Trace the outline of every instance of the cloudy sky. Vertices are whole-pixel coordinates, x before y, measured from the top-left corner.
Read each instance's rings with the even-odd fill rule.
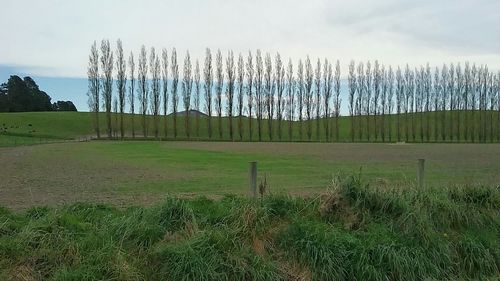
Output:
[[[238,53],[259,48],[272,53],[278,51],[286,58],[290,57],[295,60],[305,56],[338,59],[345,65],[351,60],[378,60],[386,64],[396,65],[401,64],[419,65],[428,62],[432,65],[441,65],[445,62],[469,61],[489,65],[491,69],[500,69],[500,0],[423,0],[419,1],[385,0],[372,1],[364,0],[294,0],[284,1],[246,0],[191,0],[151,1],[105,0],[59,1],[51,0],[35,1],[1,0],[0,35],[0,74],[16,71],[38,77],[85,77],[89,50],[93,41],[107,38],[114,42],[117,38],[121,38],[127,51],[137,52],[142,44],[159,48],[176,48],[181,56],[189,49],[193,57],[201,59],[205,48],[220,48],[223,52],[231,49]]]
[[[428,0],[417,1],[383,0],[375,1],[313,0],[273,1],[209,0],[149,1],[88,1],[54,1],[50,0],[34,1],[2,0],[0,59],[0,64],[26,68],[35,75],[85,77],[89,48],[93,40],[122,38],[126,50],[138,50],[141,45],[170,48],[176,46],[182,55],[188,48],[196,56],[201,56],[205,47],[218,48],[222,50],[232,49],[237,52],[260,48],[265,51],[275,52],[279,51],[286,57],[298,58],[308,54],[314,57],[325,57],[347,61],[351,59],[378,59],[388,64],[421,64],[428,61],[432,64],[440,64],[444,62],[469,60],[487,64],[494,68],[500,68],[500,0]]]

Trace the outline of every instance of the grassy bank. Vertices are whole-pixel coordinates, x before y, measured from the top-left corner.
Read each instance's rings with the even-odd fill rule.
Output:
[[[120,209],[111,206],[80,203],[56,208],[34,208],[17,214],[2,208],[0,212],[0,280],[267,280],[498,280],[500,264],[500,190],[487,187],[420,190],[380,189],[367,186],[357,177],[338,177],[321,196],[310,198],[295,198],[278,195],[267,196],[262,200],[253,201],[231,195],[215,201],[202,197],[190,200],[170,199],[151,207],[139,207]]]

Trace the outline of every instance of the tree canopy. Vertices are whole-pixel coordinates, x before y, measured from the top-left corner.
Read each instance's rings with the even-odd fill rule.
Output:
[[[77,110],[74,104],[70,101],[58,101],[52,104],[52,109],[55,111],[77,111]]]
[[[11,75],[7,82],[0,85],[0,112],[16,112],[39,111],[76,111],[76,108],[71,101],[58,101],[53,104],[51,102],[51,97],[45,92],[39,89],[39,87],[31,77],[25,77],[22,79],[16,75]]]

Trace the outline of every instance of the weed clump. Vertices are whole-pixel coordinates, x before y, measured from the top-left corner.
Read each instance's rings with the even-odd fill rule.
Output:
[[[478,191],[447,189],[407,190],[403,193],[396,190],[380,190],[364,184],[358,176],[343,178],[335,178],[332,184],[320,198],[319,219],[313,221],[298,217],[280,236],[280,247],[292,252],[297,259],[309,266],[317,279],[324,280],[401,280],[480,278],[499,276],[499,247],[498,238],[494,233],[499,233],[500,227],[498,216],[499,205],[494,202],[499,190],[479,188]]]

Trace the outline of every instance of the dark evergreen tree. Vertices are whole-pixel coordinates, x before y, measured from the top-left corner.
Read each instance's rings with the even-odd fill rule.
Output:
[[[58,101],[54,103],[53,102],[52,109],[55,111],[77,111],[77,110],[74,104],[70,101]]]

